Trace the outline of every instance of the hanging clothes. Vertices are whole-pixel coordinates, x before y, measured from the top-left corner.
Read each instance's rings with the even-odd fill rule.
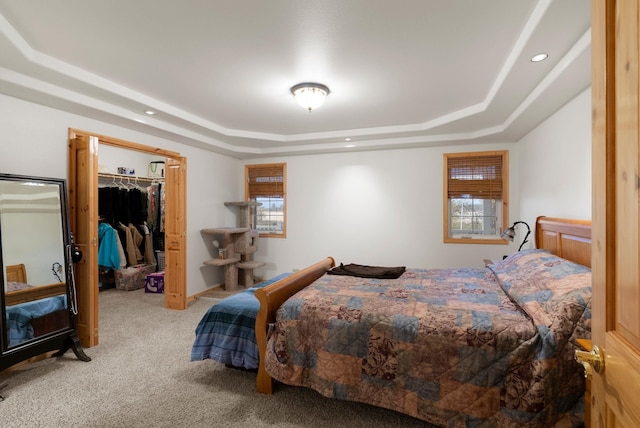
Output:
[[[146,188],[142,188],[135,183],[130,182],[128,177],[114,177],[110,183],[103,183],[99,186],[98,193],[99,215],[115,230],[120,242],[119,254],[123,256],[125,261],[124,267],[140,264],[157,264],[154,249],[164,250],[163,213],[164,204],[162,200],[163,188],[162,182],[154,182]]]
[[[104,223],[100,223],[98,227],[98,265],[103,268],[108,269],[119,269],[121,265],[120,254],[119,255],[118,245],[119,239],[115,230],[115,229],[108,224]]]
[[[135,225],[142,225],[147,219],[147,199],[148,197],[146,192],[139,188],[133,188],[128,190],[127,196],[128,200],[127,204],[129,212],[129,219],[128,223],[131,223]]]
[[[152,236],[151,232],[145,221],[145,223],[143,226],[144,232],[144,262],[151,264],[157,264],[157,262],[154,254],[152,240]]]
[[[153,246],[157,250],[164,250],[164,185],[160,182],[153,182],[147,189],[148,200],[147,201],[147,223],[150,230]]]
[[[138,264],[142,263],[144,259],[141,249],[144,239],[143,235],[139,232],[136,226],[130,223],[128,226],[131,233],[133,239],[135,256]]]
[[[127,260],[126,256],[122,242],[119,238],[119,234],[116,233],[118,250],[120,261],[120,267],[118,268],[122,269],[126,267],[127,265]]]
[[[135,245],[131,231],[129,227],[121,223],[117,226],[122,230],[125,236],[125,242],[124,246],[127,259],[128,265],[133,266],[139,263],[137,261],[137,256],[135,251],[136,245]]]

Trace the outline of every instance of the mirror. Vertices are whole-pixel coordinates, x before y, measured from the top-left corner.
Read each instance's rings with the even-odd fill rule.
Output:
[[[78,343],[74,327],[76,308],[70,238],[67,215],[66,185],[65,180],[0,174],[0,260],[2,280],[0,339],[0,371],[6,354],[11,355],[9,364],[50,349],[59,348],[62,353],[70,348],[83,355]],[[34,351],[27,351],[33,345]],[[47,340],[51,341],[52,345],[47,345]]]

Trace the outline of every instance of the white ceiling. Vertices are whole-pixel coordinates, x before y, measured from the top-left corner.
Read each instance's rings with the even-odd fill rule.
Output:
[[[508,142],[517,140],[590,85],[590,0],[266,0],[186,0],[159,2],[155,0],[0,0],[0,93],[25,99],[239,158],[481,142]],[[332,90],[323,106],[309,113],[296,104],[288,88],[305,80],[326,84]],[[528,60],[540,51],[550,54],[548,60],[535,64]],[[143,114],[148,108],[158,112],[153,117]]]

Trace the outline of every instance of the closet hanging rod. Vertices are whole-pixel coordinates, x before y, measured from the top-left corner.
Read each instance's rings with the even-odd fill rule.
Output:
[[[164,181],[164,177],[146,177],[130,175],[120,174],[102,173],[98,173],[99,178],[121,179],[123,180],[127,179],[131,181],[135,180],[149,182],[149,183],[156,182]]]

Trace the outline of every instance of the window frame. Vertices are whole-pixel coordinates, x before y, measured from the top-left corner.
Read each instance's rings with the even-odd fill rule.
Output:
[[[447,153],[443,154],[443,243],[470,244],[507,244],[506,240],[500,237],[501,233],[508,227],[509,187],[509,173],[508,150],[500,151],[467,152],[453,153]],[[467,158],[471,160],[475,157],[480,158],[489,156],[501,156],[502,162],[502,173],[501,177],[502,185],[501,195],[502,209],[501,227],[497,236],[486,237],[488,235],[476,235],[485,237],[474,237],[474,238],[450,236],[449,231],[450,218],[451,214],[450,209],[449,186],[449,159],[458,158]]]
[[[287,222],[287,188],[286,184],[287,180],[286,167],[286,163],[270,163],[266,164],[257,164],[245,165],[245,201],[250,201],[254,199],[250,186],[250,171],[256,169],[273,169],[276,174],[281,171],[282,177],[282,188],[277,192],[282,194],[283,206],[283,220],[282,233],[259,232],[259,236],[262,238],[286,238]],[[256,212],[255,210],[259,207],[251,207],[250,220],[252,223]],[[275,197],[275,195],[270,195],[265,194],[261,195],[257,197]],[[251,227],[257,227],[254,223]]]

